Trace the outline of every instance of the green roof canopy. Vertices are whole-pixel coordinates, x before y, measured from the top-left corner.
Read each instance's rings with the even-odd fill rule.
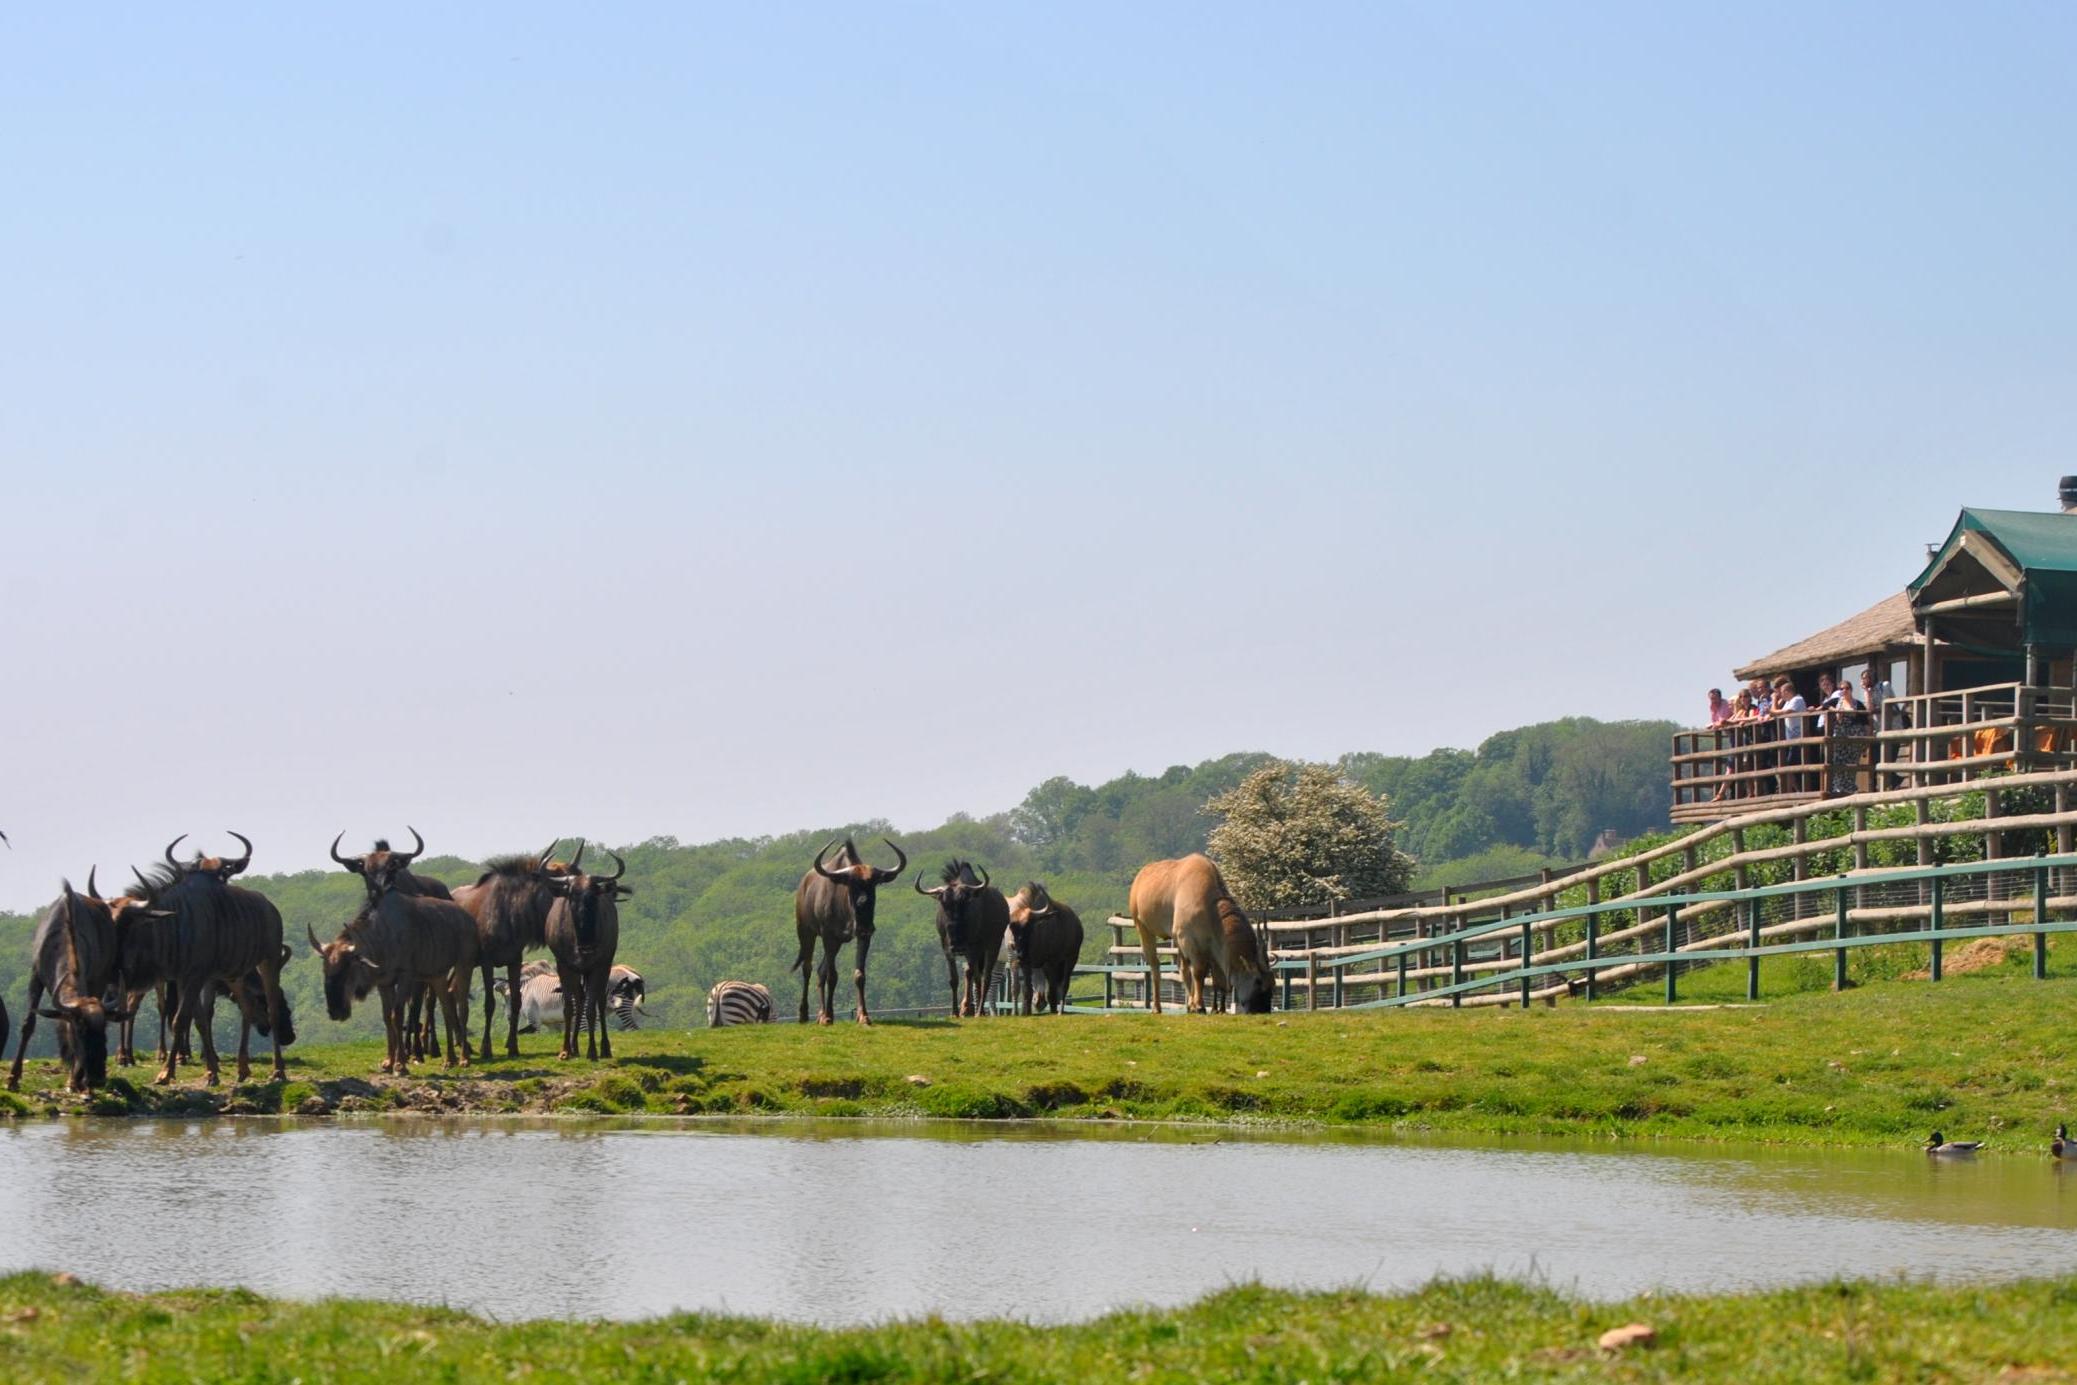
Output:
[[[2012,631],[2018,642],[2061,648],[2077,647],[2077,515],[1963,508],[1949,536],[1909,588],[1914,608],[1921,610],[1938,602],[2008,591],[2018,598],[2016,630],[2008,616],[1993,617],[1988,608],[1970,622],[1982,628],[1989,621]]]

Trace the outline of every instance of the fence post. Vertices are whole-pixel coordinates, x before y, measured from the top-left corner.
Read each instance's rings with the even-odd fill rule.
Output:
[[[1306,957],[1306,969],[1308,996],[1307,1011],[1317,1010],[1318,956],[1316,951],[1308,950]]]
[[[1461,987],[1464,977],[1465,946],[1460,927],[1452,942],[1451,982],[1452,988]],[[1460,990],[1453,989],[1450,998],[1450,1003],[1453,1008],[1461,1008],[1462,994]]]
[[[1396,962],[1397,976],[1397,998],[1403,999],[1407,992],[1408,953],[1401,951],[1397,956]]]
[[[1931,881],[1930,926],[1935,935],[1931,941],[1930,978],[1935,982],[1942,980],[1943,962],[1943,940],[1937,935],[1944,926],[1944,877],[1935,876]]]
[[[1665,1000],[1669,1005],[1677,1001],[1676,967],[1672,957],[1676,947],[1676,933],[1678,905],[1674,902],[1668,902],[1665,916],[1665,939],[1664,950],[1668,957],[1665,966]]]
[[[1761,944],[1761,901],[1755,897],[1746,901],[1748,917],[1748,948],[1757,949]],[[1756,1002],[1760,996],[1760,958],[1756,956],[1748,958],[1747,999]]]
[[[1103,973],[1104,989],[1104,1009],[1108,1011],[1113,1008],[1114,998],[1114,974],[1108,970]]]
[[[2047,946],[2047,935],[2044,929],[2047,922],[2048,880],[2048,868],[2044,865],[2034,868],[2034,921],[2035,925],[2033,971],[2034,978],[2038,980],[2046,978]]]
[[[1529,1008],[1532,998],[1532,981],[1527,973],[1531,962],[1532,934],[1532,925],[1525,921],[1521,926],[1521,963],[1523,974],[1520,983],[1520,1004],[1525,1011]]]
[[[1598,968],[1596,961],[1598,938],[1599,914],[1596,910],[1587,914],[1585,920],[1586,1000],[1590,1003],[1596,999]],[[1591,876],[1587,882],[1587,903],[1591,907],[1598,904],[1600,896],[1599,875]]]
[[[1843,943],[1847,935],[1849,926],[1847,888],[1844,882],[1847,876],[1841,872],[1839,884],[1835,886],[1835,939]],[[1842,946],[1835,950],[1835,962],[1833,988],[1835,992],[1840,992],[1847,988],[1847,950]]]
[[[1334,967],[1332,988],[1333,1008],[1343,1008],[1345,1004],[1345,987],[1346,965],[1337,960]]]

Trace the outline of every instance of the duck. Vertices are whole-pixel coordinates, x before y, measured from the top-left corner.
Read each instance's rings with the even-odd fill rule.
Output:
[[[1984,1146],[1981,1141],[1946,1141],[1941,1132],[1935,1129],[1923,1148],[1927,1154],[1936,1157],[1965,1157],[1972,1156]]]
[[[2077,1161],[2077,1141],[2073,1141],[2069,1136],[2066,1124],[2058,1124],[2050,1148],[2051,1156],[2060,1160]]]

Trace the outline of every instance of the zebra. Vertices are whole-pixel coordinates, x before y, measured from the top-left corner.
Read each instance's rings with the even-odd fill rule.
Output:
[[[544,960],[532,960],[521,968],[521,997],[511,1002],[520,1017],[521,1033],[532,1033],[538,1028],[562,1029],[564,1022],[562,996],[554,963]],[[640,973],[628,966],[616,964],[612,969],[608,992],[608,1006],[615,1016],[620,1031],[639,1028],[639,1018],[646,1016],[646,983]],[[505,981],[501,976],[493,983],[500,994],[505,992]]]
[[[771,992],[762,984],[730,980],[717,983],[709,992],[707,1010],[709,1027],[768,1023],[772,1022],[773,1002]]]
[[[637,1015],[645,1013],[646,984],[640,973],[624,965],[616,965],[612,968],[608,991],[608,1005],[615,1015],[620,1029],[624,1031],[638,1028]]]

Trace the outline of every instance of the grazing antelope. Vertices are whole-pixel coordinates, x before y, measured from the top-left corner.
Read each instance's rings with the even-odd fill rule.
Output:
[[[1204,984],[1210,978],[1230,988],[1237,1009],[1244,1013],[1267,1013],[1271,1005],[1273,974],[1268,957],[1246,916],[1229,893],[1214,863],[1202,854],[1151,863],[1140,869],[1131,886],[1129,913],[1137,928],[1149,970],[1151,1009],[1160,1013],[1158,940],[1174,939],[1189,1013],[1205,1012]]]

